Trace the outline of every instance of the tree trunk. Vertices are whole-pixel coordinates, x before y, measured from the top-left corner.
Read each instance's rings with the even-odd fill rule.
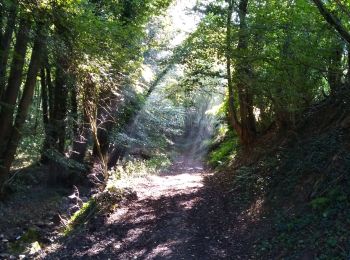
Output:
[[[271,94],[271,99],[274,105],[276,123],[280,131],[284,131],[288,129],[292,123],[291,117],[292,116],[285,101],[283,97],[285,96],[284,90],[284,86],[279,83],[276,87],[276,92],[275,96],[278,98],[273,98]],[[293,73],[289,71],[290,69],[289,67],[285,67],[285,64],[289,64],[291,59],[293,58],[293,53],[292,55],[291,49],[292,37],[290,29],[289,31],[290,24],[287,24],[284,31],[285,37],[280,53],[281,58],[281,67],[284,67],[284,74],[285,72],[289,75],[293,75]]]
[[[23,126],[31,104],[36,84],[37,75],[40,69],[41,63],[42,49],[45,43],[43,28],[42,26],[38,26],[36,37],[28,70],[27,77],[24,87],[23,94],[18,106],[18,110],[13,129],[9,142],[7,144],[6,149],[2,154],[1,158],[2,160],[2,164],[0,170],[0,187],[2,187],[8,176],[9,171],[12,163],[14,159],[16,152],[21,136],[21,131]]]
[[[97,124],[98,128],[97,134],[98,144],[95,142],[93,153],[94,156],[103,156],[105,162],[108,162],[108,154],[110,142],[109,141],[109,134],[113,127],[113,112],[114,114],[113,108],[116,104],[113,104],[113,94],[111,91],[107,91],[100,94],[98,107],[97,112]]]
[[[51,76],[51,71],[49,63],[47,58],[46,57],[45,63],[46,79],[46,83],[48,90],[48,114],[49,118],[53,118],[54,95],[53,93],[54,91]]]
[[[46,129],[47,125],[49,121],[48,106],[48,89],[46,79],[45,68],[43,67],[40,72],[41,84],[41,94],[42,98],[41,99],[42,103],[43,117],[44,128]]]
[[[348,70],[347,73],[346,77],[347,81],[346,79],[348,86],[346,87],[350,88],[350,44],[348,44],[347,49],[348,49],[347,64],[348,68],[346,69]]]
[[[73,139],[72,152],[70,158],[80,163],[83,163],[87,150],[88,146],[89,132],[89,121],[84,108],[83,117],[80,121],[78,115],[78,110],[77,93],[76,86],[71,87],[71,106],[73,121]]]
[[[332,51],[332,56],[331,54],[328,70],[328,81],[331,91],[332,95],[336,93],[339,88],[340,88],[342,83],[341,81],[343,73],[342,57],[343,55],[344,48],[343,43],[337,43],[339,44],[335,44],[334,48]]]
[[[8,86],[6,90],[2,99],[2,107],[0,115],[0,143],[1,145],[0,150],[0,154],[6,147],[6,143],[10,134],[12,125],[16,102],[19,92],[22,81],[23,70],[28,43],[29,38],[30,22],[26,19],[22,19],[18,31],[16,45],[14,51],[12,65],[8,82]]]
[[[55,82],[51,93],[49,88],[50,118],[50,127],[49,136],[46,136],[48,147],[49,149],[53,149],[62,154],[65,152],[66,133],[66,118],[68,110],[68,99],[70,80],[70,75],[69,70],[71,63],[70,55],[72,55],[71,36],[70,28],[66,27],[64,23],[63,17],[65,17],[64,12],[60,7],[56,6],[54,13],[55,34],[57,38],[57,43],[55,51]]]
[[[60,57],[57,64],[56,71],[56,76],[54,92],[53,117],[51,121],[53,127],[52,130],[52,138],[54,142],[54,148],[59,152],[63,154],[64,152],[66,136],[66,123],[65,121],[67,113],[68,84],[67,79],[68,75],[67,70],[68,72],[68,62],[64,57]]]
[[[70,103],[72,122],[73,140],[78,136],[79,119],[78,110],[77,91],[77,87],[75,83],[70,87]]]
[[[88,145],[88,141],[90,133],[89,126],[89,121],[85,111],[84,110],[84,114],[83,119],[79,126],[76,137],[75,138],[73,142],[72,151],[70,158],[78,162],[83,163],[87,151]]]
[[[50,136],[49,132],[50,130],[49,120],[50,120],[49,116],[48,97],[48,83],[47,79],[48,79],[47,75],[45,72],[45,66],[42,66],[41,72],[40,75],[41,79],[41,83],[42,91],[41,90],[42,98],[42,102],[43,118],[43,122],[45,137]],[[48,149],[49,145],[47,142],[46,138],[44,141],[43,149],[45,150]]]
[[[244,146],[248,146],[253,143],[256,137],[256,125],[255,118],[253,110],[253,96],[251,92],[250,86],[251,74],[251,69],[250,64],[245,55],[248,51],[248,44],[249,38],[247,25],[246,18],[247,14],[248,0],[240,0],[239,5],[239,10],[238,14],[240,23],[239,27],[237,51],[238,55],[236,63],[236,74],[237,86],[239,101],[240,108],[241,126],[241,141]]]
[[[3,26],[4,14],[5,11],[4,6],[2,3],[0,6],[0,42],[2,41],[3,33],[2,35],[3,30]]]
[[[5,90],[6,84],[6,74],[8,59],[9,54],[10,50],[10,45],[14,29],[15,29],[16,18],[17,14],[17,3],[15,0],[9,11],[6,28],[4,33],[1,38],[0,45],[0,100]]]
[[[242,131],[240,123],[238,122],[237,113],[235,105],[234,88],[232,79],[231,64],[231,60],[232,50],[231,46],[232,36],[231,28],[232,20],[233,8],[233,4],[232,0],[228,0],[229,5],[227,11],[226,37],[226,66],[227,72],[228,92],[229,96],[228,97],[228,120],[229,124],[232,128],[236,130],[238,136],[241,136],[241,131]]]
[[[43,163],[47,158],[46,159],[46,154],[45,152],[52,147],[54,147],[54,142],[52,138],[52,132],[53,127],[52,120],[54,116],[53,113],[53,106],[54,101],[53,94],[53,86],[51,78],[51,70],[48,61],[47,55],[45,55],[45,58],[43,62],[44,66],[45,78],[45,83],[47,91],[47,99],[44,101],[47,101],[46,110],[47,108],[47,116],[44,116],[44,122],[45,136],[42,150],[41,155],[41,159]]]
[[[65,149],[66,133],[66,117],[68,110],[67,102],[68,96],[69,73],[71,49],[72,51],[70,40],[70,29],[64,25],[63,10],[56,6],[53,15],[55,30],[56,41],[55,58],[55,77],[54,86],[51,86],[51,80],[48,79],[49,113],[49,118],[48,131],[45,136],[44,144],[42,152],[42,160],[44,163],[47,159],[47,150],[55,150],[63,155]],[[48,62],[46,59],[47,73],[47,77],[51,76],[49,72]]]

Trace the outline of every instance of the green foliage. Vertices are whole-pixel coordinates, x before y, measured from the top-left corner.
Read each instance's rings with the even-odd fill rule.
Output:
[[[126,198],[130,199],[134,194],[126,189],[121,189],[117,187],[113,186],[109,186],[102,192],[96,194],[92,197],[85,203],[81,207],[78,211],[73,214],[65,225],[63,231],[64,236],[69,236],[85,227],[89,222],[92,218],[99,214],[104,213],[110,212],[114,211],[120,202],[121,201]]]
[[[327,208],[329,206],[330,202],[330,200],[328,198],[324,197],[320,197],[313,199],[310,203],[313,209],[317,210],[321,210]]]
[[[239,148],[238,139],[236,134],[224,123],[219,123],[215,130],[214,138],[211,142],[210,147],[210,151],[208,156],[208,160],[209,164],[213,166],[213,167],[224,166],[226,165],[234,159]],[[218,117],[223,118],[222,113],[223,115],[223,109],[226,102],[216,108],[216,113]]]
[[[95,199],[91,198],[88,202],[84,203],[82,207],[76,212],[74,213],[65,226],[63,233],[66,237],[67,236],[71,235],[73,231],[74,231],[79,227],[87,223],[87,222],[97,211],[97,204]]]
[[[174,144],[173,140],[180,137],[183,132],[185,113],[184,108],[175,104],[164,96],[163,93],[157,93],[151,95],[143,105],[141,104],[142,109],[140,110],[136,109],[137,115],[132,123],[132,132],[128,129],[122,129],[115,133],[114,140],[118,145],[123,146],[132,152],[132,150],[139,150],[144,151],[147,149],[146,154],[164,154],[166,150]]]
[[[271,155],[267,155],[251,165],[238,168],[232,173],[231,192],[239,195],[230,202],[235,207],[241,208],[242,212],[255,201],[263,198],[265,213],[257,216],[262,226],[266,223],[270,226],[272,225],[271,233],[257,235],[259,240],[256,246],[255,252],[258,258],[268,258],[276,253],[289,259],[300,258],[306,250],[311,252],[321,259],[346,259],[349,248],[348,240],[349,234],[349,210],[350,196],[348,188],[349,180],[350,158],[347,152],[343,149],[342,132],[337,129],[296,143],[292,141],[287,145]]]
[[[41,131],[41,122],[37,122],[40,126],[36,129],[31,128],[33,127],[26,126],[23,132],[24,137],[22,139],[19,145],[16,155],[15,161],[13,165],[12,164],[12,169],[15,170],[27,167],[35,163],[40,159],[43,140],[44,137]],[[27,121],[31,122],[27,125],[38,120],[34,118],[31,118]]]
[[[34,27],[43,22],[48,29],[47,41],[43,52],[46,65],[51,70],[50,72],[53,88],[55,87],[57,69],[62,65],[57,57],[64,58],[68,71],[66,80],[70,83],[67,87],[76,89],[78,107],[76,115],[72,115],[72,103],[66,100],[68,108],[67,114],[69,126],[66,145],[71,145],[76,126],[80,124],[88,102],[97,104],[101,103],[100,94],[104,92],[108,92],[119,95],[124,85],[131,85],[136,89],[135,83],[139,80],[141,68],[145,52],[152,47],[145,44],[148,40],[147,25],[153,17],[161,15],[171,3],[171,0],[152,0],[140,1],[136,0],[124,1],[90,1],[86,0],[72,1],[55,1],[37,0],[35,1],[19,1],[19,16],[27,16],[34,21]],[[39,159],[45,133],[42,122],[41,92],[39,83],[34,94],[34,101],[32,111],[28,120],[29,124],[37,124],[33,135],[33,127],[28,131],[23,131],[23,138],[17,157],[16,168],[27,165]],[[31,52],[30,45],[25,64],[25,72],[27,69]],[[5,1],[6,9],[14,1]],[[90,83],[92,89],[87,90],[86,83]],[[136,102],[140,105],[143,101],[137,98]],[[10,52],[14,50],[12,44]],[[123,112],[130,114],[128,110]]]
[[[232,159],[234,158],[235,152],[237,148],[237,139],[226,138],[219,146],[219,147],[210,153],[209,158],[209,163],[215,167],[218,166],[222,165],[228,162]]]
[[[132,180],[130,179],[152,175],[157,174],[161,172],[166,170],[171,164],[171,160],[165,155],[157,155],[159,156],[154,156],[148,160],[138,159],[133,159],[129,158],[126,162],[122,164],[117,166],[112,170],[111,169],[110,178],[107,184],[107,189],[114,187],[118,187],[118,183],[120,180],[125,181]]]
[[[269,128],[274,121],[286,123],[288,125],[294,125],[302,112],[313,103],[324,98],[324,93],[329,92],[329,82],[325,81],[323,72],[330,69],[330,63],[334,53],[334,46],[339,44],[339,36],[328,27],[313,5],[305,0],[292,2],[288,1],[249,1],[249,16],[247,21],[248,47],[243,54],[235,48],[239,34],[239,26],[235,23],[231,23],[232,37],[230,58],[235,65],[239,59],[244,59],[244,63],[249,65],[251,76],[243,81],[248,85],[253,97],[253,106],[258,125],[258,131],[264,131]],[[203,3],[200,10],[205,14],[196,31],[190,35],[179,52],[186,67],[186,74],[182,81],[185,89],[198,88],[215,92],[215,85],[225,84],[226,72],[226,22],[227,6],[221,1],[214,1],[208,4]],[[234,93],[236,101],[235,105],[239,115],[238,89],[235,85]],[[232,78],[236,86],[239,81],[237,75]]]
[[[10,244],[10,252],[13,254],[21,254],[25,253],[30,255],[35,253],[41,250],[41,246],[39,242],[38,241],[40,237],[39,232],[37,229],[33,228],[29,228],[26,232],[15,241],[11,243]]]
[[[147,161],[148,167],[154,169],[154,171],[158,171],[158,172],[165,169],[171,165],[171,161],[170,160],[167,156],[161,155],[160,156],[156,156],[151,158],[151,159]]]
[[[52,163],[56,163],[57,164],[61,167],[67,171],[75,171],[82,172],[86,170],[86,166],[74,160],[70,159],[67,158],[55,150],[53,149],[49,149],[51,150],[47,150],[45,155]]]

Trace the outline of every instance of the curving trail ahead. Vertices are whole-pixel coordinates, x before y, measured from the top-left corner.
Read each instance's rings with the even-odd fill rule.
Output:
[[[119,208],[109,216],[101,216],[93,220],[92,228],[71,238],[60,245],[52,246],[43,258],[48,259],[188,259],[231,259],[232,255],[229,251],[240,248],[239,243],[233,243],[229,236],[225,235],[226,230],[220,230],[220,218],[224,217],[225,213],[217,211],[219,199],[209,203],[206,197],[207,193],[204,188],[204,178],[213,174],[204,169],[200,162],[187,159],[183,157],[172,166],[167,173],[140,179],[133,186],[138,195],[138,199]]]

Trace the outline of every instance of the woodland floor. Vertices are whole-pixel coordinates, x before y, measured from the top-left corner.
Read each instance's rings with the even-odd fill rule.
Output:
[[[248,257],[241,254],[243,247],[239,237],[232,237],[233,234],[238,234],[225,225],[230,218],[225,209],[224,205],[220,204],[222,200],[214,187],[210,187],[210,183],[213,173],[205,169],[201,163],[181,157],[167,172],[157,176],[149,176],[134,182],[133,188],[137,193],[138,199],[121,206],[113,212],[109,214],[97,216],[84,230],[50,246],[41,254],[40,258],[47,259],[243,259]],[[243,228],[239,224],[237,230]]]

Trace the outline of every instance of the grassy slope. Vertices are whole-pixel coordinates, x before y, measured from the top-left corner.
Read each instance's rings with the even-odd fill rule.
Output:
[[[238,215],[246,220],[246,227],[247,241],[246,250],[260,259],[346,259],[350,257],[350,130],[350,96],[342,93],[336,101],[326,101],[309,111],[294,132],[289,133],[282,138],[275,135],[266,136],[261,140],[252,153],[242,155],[223,170],[216,178],[223,189],[228,210],[242,212]]]

